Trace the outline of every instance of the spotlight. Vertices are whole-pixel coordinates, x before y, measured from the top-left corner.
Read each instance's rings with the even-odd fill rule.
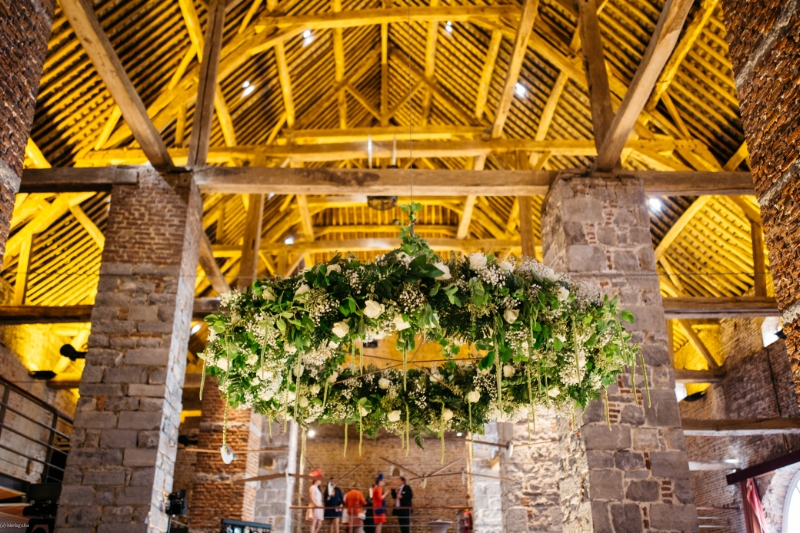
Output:
[[[457,432],[456,435],[458,437],[460,437],[464,434],[461,432]]]
[[[309,431],[308,429],[307,436],[311,438],[312,438],[316,435],[316,431],[314,429],[310,429]]]
[[[662,209],[663,205],[661,200],[657,198],[652,197],[647,200],[648,204],[648,205],[652,211],[656,212],[660,212]]]
[[[451,21],[447,21],[445,27],[445,31],[451,34],[452,34],[453,30],[452,23]]]
[[[249,86],[245,88],[243,92],[241,97],[244,98],[250,95],[251,94],[255,91],[255,86],[253,85],[249,85]]]
[[[55,378],[57,374],[51,370],[38,370],[34,371],[30,371],[29,376],[35,380],[42,380],[46,381]]]
[[[78,359],[85,359],[86,352],[80,352],[75,349],[71,344],[65,344],[60,348],[59,352],[62,356],[66,357],[75,362]]]
[[[303,46],[307,46],[313,42],[313,36],[311,30],[305,30],[302,35],[304,40],[303,41]]]
[[[288,245],[293,245],[295,242],[295,240],[293,236],[288,236],[284,241],[285,244]]]
[[[267,200],[271,200],[275,195],[275,193],[271,192],[268,195],[268,196]]]
[[[515,93],[520,97],[526,97],[527,93],[527,89],[524,85],[520,83],[516,83],[515,88]]]
[[[202,326],[203,325],[199,323],[197,324],[191,328],[191,333],[192,335],[196,333],[201,329]]]

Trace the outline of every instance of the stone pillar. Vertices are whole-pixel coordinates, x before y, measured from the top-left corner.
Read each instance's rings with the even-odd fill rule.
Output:
[[[227,425],[226,442],[238,457],[230,464],[224,464],[219,451],[222,445],[223,427],[226,405],[215,380],[206,380],[202,401],[202,414],[198,439],[198,448],[202,450],[214,450],[214,453],[199,453],[196,462],[192,499],[189,503],[189,528],[194,533],[218,533],[221,518],[254,521],[257,483],[244,483],[240,480],[258,475],[259,454],[241,453],[247,450],[261,449],[261,443],[263,416],[255,414],[251,410],[227,408]]]
[[[52,0],[14,0],[0,5],[0,261],[4,255],[16,194],[19,189],[26,146],[33,120],[43,65],[51,32],[54,7]]]
[[[138,186],[115,186],[112,191],[98,289],[93,310],[89,350],[79,389],[80,394],[56,525],[57,531],[73,533],[126,533],[166,531],[165,500],[171,490],[182,402],[181,398],[190,332],[203,201],[189,174],[160,175],[152,169],[140,172]]]
[[[267,480],[258,482],[254,522],[271,524],[273,533],[291,533],[292,519],[291,507],[295,481],[295,477],[282,477],[275,479]],[[284,425],[282,421],[272,422],[272,437],[270,437],[268,423],[265,419],[261,443],[262,449],[273,449],[277,451],[260,455],[258,475],[272,474],[289,472],[293,474],[297,470],[298,438],[297,425],[291,420],[286,432],[283,431]]]
[[[800,57],[800,0],[764,2],[756,0],[723,0],[722,4],[730,53],[740,104],[742,119],[756,191],[758,197],[777,301],[782,314],[786,343],[797,393],[800,399],[800,285],[797,281],[800,275],[800,86],[797,82]]]
[[[475,476],[468,476],[469,502],[472,507],[473,527],[474,533],[500,533],[504,532],[503,525],[502,482],[498,479],[500,470],[499,465],[503,451],[496,446],[475,443],[472,447],[472,461],[469,461],[470,445],[467,442],[467,470]],[[498,423],[490,422],[484,427],[484,434],[473,434],[472,438],[479,441],[490,443],[498,443]]]
[[[599,401],[592,402],[584,415],[576,414],[577,432],[564,431],[561,441],[565,471],[561,491],[564,532],[627,532],[697,531],[697,523],[684,440],[674,388],[674,378],[668,354],[666,328],[649,227],[649,219],[642,182],[632,178],[583,177],[562,175],[551,188],[543,206],[542,226],[544,262],[559,272],[567,273],[575,279],[595,282],[604,293],[619,297],[622,305],[634,314],[636,321],[630,328],[634,341],[642,345],[650,385],[651,409],[636,403],[632,394],[630,374],[620,375],[616,384],[609,387],[611,431],[606,426],[603,404]],[[640,401],[643,393],[642,368],[638,366],[636,383]],[[562,427],[568,430],[572,420],[562,420]]]

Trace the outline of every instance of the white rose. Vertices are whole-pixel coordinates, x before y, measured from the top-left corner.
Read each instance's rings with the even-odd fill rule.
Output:
[[[398,331],[402,331],[409,328],[411,324],[403,319],[402,315],[397,315],[394,319],[394,324],[397,330]]]
[[[445,408],[442,412],[442,417],[443,421],[447,422],[451,420],[454,416],[452,411],[449,409]]]
[[[560,286],[558,290],[557,297],[559,301],[560,302],[564,302],[568,299],[570,294],[569,290],[562,286]]]
[[[516,372],[515,368],[512,365],[508,364],[503,367],[503,373],[504,377],[509,378],[513,377]]]
[[[368,410],[363,406],[360,404],[359,403],[358,408],[359,412],[362,417],[366,416],[369,414],[369,410]]]
[[[378,384],[380,389],[381,389],[385,390],[389,388],[391,384],[390,380],[387,379],[382,377],[381,379],[380,377]]]
[[[267,389],[262,390],[259,395],[261,399],[265,401],[269,401],[274,395],[274,391],[269,388],[265,388]]]
[[[330,275],[331,273],[335,271],[336,272],[341,273],[341,266],[337,264],[332,264],[334,265],[327,265],[326,275]]]
[[[499,264],[500,269],[506,272],[510,272],[513,271],[514,267],[513,267],[512,263],[511,263],[507,261],[504,261],[500,263]]]
[[[561,334],[562,335],[558,335],[554,336],[563,344],[564,342],[565,344],[567,340],[565,335]]]
[[[476,252],[468,256],[471,269],[477,271],[486,268],[487,262],[487,258],[482,252]]]
[[[295,345],[285,345],[284,350],[286,353],[293,354],[297,352],[297,349]]]
[[[331,384],[334,384],[336,381],[339,375],[337,371],[336,373],[335,371],[327,378],[327,382]]]
[[[301,286],[296,289],[295,296],[298,296],[309,292],[310,291],[310,287],[306,284],[302,284]]]
[[[504,319],[510,324],[513,324],[517,320],[519,315],[519,311],[511,308],[505,310],[503,315]]]
[[[380,316],[384,310],[384,306],[375,301],[371,300],[366,300],[364,310],[364,315],[371,319],[374,319]]]
[[[399,422],[401,418],[401,411],[399,410],[394,410],[388,413],[388,421],[391,422]]]
[[[225,358],[219,358],[215,363],[216,366],[222,370],[228,370],[228,360]]]
[[[315,396],[320,392],[321,388],[318,384],[314,384],[309,387],[310,392]]]
[[[248,357],[247,362],[248,365],[253,365],[258,361],[259,357],[257,354],[252,354]]]
[[[406,265],[409,265],[413,258],[404,252],[399,252],[396,256],[398,260]]]
[[[548,391],[548,395],[553,398],[556,398],[560,393],[560,389],[557,387],[553,387]]]
[[[334,333],[337,337],[342,338],[347,335],[350,330],[350,328],[346,321],[339,321],[334,324],[332,329],[332,333]]]
[[[481,394],[477,390],[473,390],[468,393],[467,398],[470,403],[477,403],[480,399]]]
[[[448,266],[441,262],[433,264],[438,269],[444,273],[440,276],[434,279],[441,281],[448,280],[452,278],[450,270]]]
[[[306,397],[302,397],[299,401],[299,406],[303,408],[305,408],[308,406],[309,402],[307,398]]]
[[[272,290],[268,288],[265,288],[262,293],[263,297],[266,301],[275,301],[276,297]]]

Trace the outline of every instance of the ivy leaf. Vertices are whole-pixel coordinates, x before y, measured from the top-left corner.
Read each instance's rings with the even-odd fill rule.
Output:
[[[438,293],[441,286],[441,285],[438,281],[433,287],[429,293],[429,296],[433,297],[434,296]]]
[[[559,338],[555,337],[553,339],[554,347],[555,351],[560,351],[563,347],[563,343],[562,342]]]
[[[286,331],[286,327],[287,325],[283,318],[278,318],[276,322],[276,324],[281,333],[285,335]]]
[[[491,350],[486,356],[479,361],[478,365],[479,369],[484,370],[491,368],[494,363],[495,357],[495,353]]]
[[[350,313],[351,313],[349,308],[342,304],[340,304],[339,309],[342,314],[346,317],[350,315]]]
[[[633,324],[634,320],[635,320],[633,315],[630,311],[624,310],[621,311],[621,316],[622,320],[630,324]]]

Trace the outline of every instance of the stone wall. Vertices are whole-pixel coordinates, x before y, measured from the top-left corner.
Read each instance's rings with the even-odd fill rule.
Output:
[[[112,192],[98,290],[93,309],[89,349],[80,385],[80,395],[55,530],[72,533],[126,533],[166,531],[167,519],[163,508],[172,486],[188,340],[190,333],[202,209],[200,193],[189,174],[159,174],[153,170],[140,172],[138,186],[115,186]]]
[[[292,524],[287,518],[291,516],[290,508],[295,484],[295,479],[291,477],[283,477],[275,479],[258,482],[255,498],[255,506],[254,521],[260,523],[267,523],[272,525],[272,531],[276,533],[290,533]],[[269,427],[264,419],[266,429],[262,430],[261,449],[267,449],[276,448],[276,452],[261,454],[258,467],[258,475],[264,475],[297,471],[298,439],[297,426],[291,422],[284,432],[284,424],[279,422],[272,422],[272,436],[270,436]]]
[[[472,461],[468,462],[468,471],[477,475],[468,477],[468,486],[469,502],[472,507],[473,525],[474,533],[503,533],[502,483],[498,478],[500,474],[500,463],[504,452],[499,448],[490,444],[475,444],[471,447]],[[482,442],[498,444],[499,440],[497,422],[491,422],[485,426],[483,435],[476,434],[471,437]]]
[[[709,387],[704,398],[698,401],[680,403],[681,414],[683,418],[716,419],[790,417],[800,416],[784,341],[779,341],[766,348],[762,347],[760,326],[762,319],[722,319],[720,325],[723,355],[727,374],[723,382]],[[800,448],[800,436],[765,435],[748,437],[687,437],[687,451],[692,462],[738,460],[740,468],[745,468]],[[725,477],[730,471],[704,471],[691,472],[696,506],[704,509],[703,516],[717,516],[726,519],[732,530],[741,531],[745,529],[742,512],[741,492],[738,485],[728,486]],[[789,483],[800,465],[794,465],[756,479],[772,533],[781,533],[784,501]]]
[[[427,532],[426,522],[439,518],[454,521],[449,531],[454,533],[458,509],[448,507],[468,506],[469,496],[467,480],[461,473],[466,467],[465,439],[448,435],[442,460],[440,439],[424,438],[424,449],[418,447],[412,439],[408,457],[401,447],[400,438],[394,435],[381,433],[375,440],[364,434],[361,452],[359,456],[359,436],[355,428],[350,425],[346,456],[344,452],[344,435],[342,426],[322,426],[315,429],[317,433],[313,438],[307,438],[306,446],[305,467],[306,472],[319,468],[323,470],[326,480],[331,477],[339,478],[358,466],[342,483],[343,491],[355,485],[367,497],[378,473],[382,472],[387,479],[387,490],[393,486],[400,471],[407,479],[414,493],[414,511],[412,529],[415,533]],[[421,475],[435,472],[445,467],[440,473],[453,473],[454,475],[430,478],[424,487],[419,479],[413,479]],[[304,517],[304,512],[295,511],[295,532],[308,531],[308,522],[296,519]],[[299,483],[301,500],[303,506],[308,504],[308,483]],[[388,508],[394,504],[390,495],[387,499]],[[390,516],[388,523],[396,525],[396,520]],[[391,475],[393,463],[400,466],[394,466],[394,476]],[[499,472],[495,471],[491,475],[497,476]]]
[[[14,0],[0,2],[0,260],[4,254],[15,197],[21,177],[26,145],[32,124],[43,64],[47,51],[47,45],[50,37],[54,6],[52,0]]]
[[[543,206],[542,228],[544,263],[558,271],[597,285],[606,294],[619,297],[622,306],[632,312],[636,320],[629,328],[635,342],[642,346],[650,388],[652,408],[641,405],[643,393],[642,368],[638,365],[636,382],[632,385],[630,374],[620,375],[616,384],[608,388],[611,428],[606,427],[604,405],[598,401],[592,402],[583,416],[578,418],[579,434],[563,432],[562,451],[566,460],[562,494],[565,532],[580,531],[629,532],[696,531],[697,523],[684,440],[674,389],[674,377],[668,351],[666,329],[652,244],[645,196],[641,181],[632,178],[574,177],[562,175],[552,186]],[[639,402],[634,400],[633,385],[638,389]],[[567,420],[561,426],[568,431]]]
[[[784,330],[787,334],[787,352],[791,360],[796,390],[800,392],[800,84],[796,83],[800,61],[800,0],[772,1],[752,0],[723,0],[722,4],[727,31],[727,37],[756,190],[759,201],[776,297],[783,316]]]

